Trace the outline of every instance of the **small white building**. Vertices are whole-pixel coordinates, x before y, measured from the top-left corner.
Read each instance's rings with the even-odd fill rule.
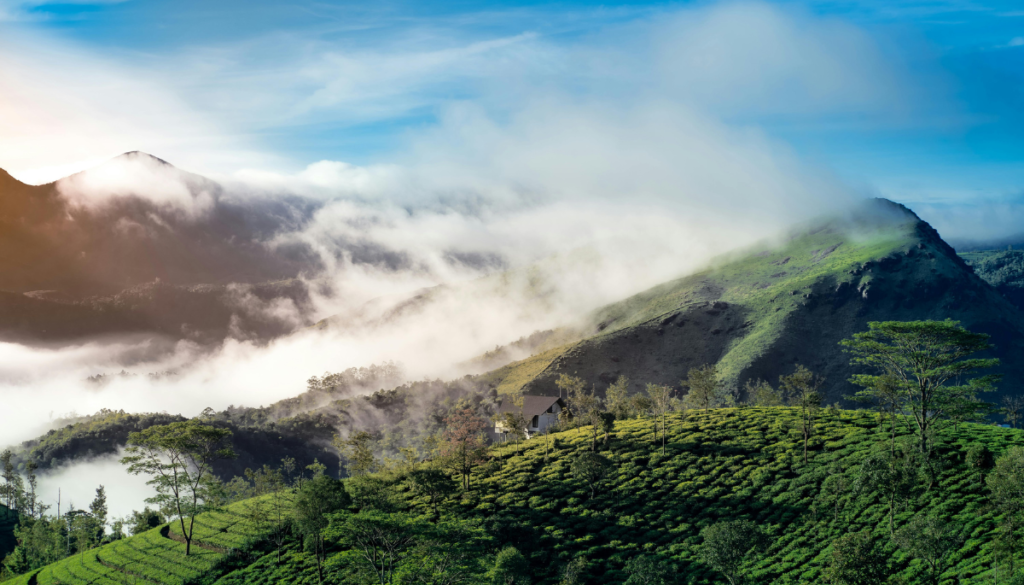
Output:
[[[559,396],[536,396],[528,395],[523,397],[522,415],[527,424],[525,430],[527,438],[534,434],[545,432],[549,427],[557,422],[559,414],[566,405]],[[511,400],[505,399],[498,407],[498,421],[495,425],[494,433],[503,434],[507,432],[504,424],[503,415],[509,412],[514,412],[518,410]]]

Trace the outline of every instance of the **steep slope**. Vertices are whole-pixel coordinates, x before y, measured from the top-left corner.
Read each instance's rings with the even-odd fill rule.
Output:
[[[708,270],[664,284],[597,311],[593,317],[593,335],[561,349],[539,373],[523,374],[522,368],[536,367],[536,362],[507,367],[494,383],[500,386],[510,376],[528,380],[518,385],[530,394],[557,393],[554,383],[560,373],[578,375],[601,391],[621,374],[630,378],[635,390],[650,382],[677,386],[690,369],[705,363],[717,363],[727,384],[739,390],[747,380],[762,378],[775,382],[780,374],[788,374],[798,362],[827,377],[827,402],[837,402],[856,389],[846,381],[853,372],[838,342],[866,328],[869,321],[955,318],[971,329],[991,334],[1002,362],[1003,387],[1012,388],[1024,381],[1024,315],[970,269],[927,223],[902,206],[878,199],[848,215],[793,234],[783,244],[724,259]]]

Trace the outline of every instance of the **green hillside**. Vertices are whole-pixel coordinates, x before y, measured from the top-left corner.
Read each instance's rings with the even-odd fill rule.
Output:
[[[873,453],[888,453],[888,429],[879,427],[876,413],[826,409],[810,442],[809,461],[804,465],[796,408],[725,409],[669,415],[665,455],[649,418],[620,421],[600,452],[612,461],[614,472],[597,487],[596,495],[570,472],[572,458],[590,449],[591,436],[587,427],[525,442],[518,456],[511,446],[490,448],[492,461],[473,470],[470,491],[457,493],[440,504],[442,519],[480,526],[486,546],[479,551],[477,576],[460,582],[477,583],[499,549],[513,545],[527,558],[532,583],[558,583],[567,562],[584,557],[581,583],[620,583],[626,580],[627,561],[642,554],[655,558],[670,567],[671,583],[706,584],[726,582],[699,559],[701,529],[723,520],[750,519],[763,529],[769,542],[763,556],[743,566],[750,583],[779,584],[820,583],[834,540],[848,533],[867,530],[889,563],[888,570],[908,583],[925,583],[925,564],[890,544],[886,502],[877,491],[857,488],[861,465]],[[166,526],[62,561],[13,583],[122,583],[128,574],[141,582],[174,585],[185,583],[317,583],[315,563],[295,536],[285,543],[280,558],[275,548],[254,546],[262,535],[246,522],[246,502],[200,517],[203,550],[187,560]],[[1024,431],[974,424],[946,427],[937,437],[931,465],[919,468],[908,503],[894,514],[897,530],[916,516],[938,514],[957,527],[963,542],[950,555],[941,583],[990,583],[998,515],[990,508],[984,480],[990,466],[971,459],[968,452],[984,445],[996,458],[1012,446],[1024,446]],[[433,513],[426,497],[416,495],[402,471],[379,475],[378,490],[390,490],[388,512],[395,518],[420,516],[427,526]],[[361,557],[335,542],[328,548],[327,583],[371,583],[360,570]],[[332,518],[338,524],[358,511],[355,507]]]
[[[234,504],[217,511],[205,513],[197,517],[192,552],[187,558],[184,554],[185,548],[179,527],[173,523],[75,555],[9,581],[13,585],[54,585],[140,583],[151,583],[163,585],[181,585],[193,583],[208,582],[237,565],[240,558],[266,539],[270,529],[252,521],[251,509],[259,498]],[[281,494],[289,503],[291,498],[289,494]],[[277,496],[262,496],[263,501]]]
[[[543,357],[547,364],[541,370],[537,358],[504,367],[501,380],[510,379],[531,394],[557,394],[554,382],[560,374],[578,375],[601,392],[621,374],[631,379],[634,392],[649,382],[677,386],[691,368],[715,362],[726,383],[738,392],[749,379],[777,380],[798,362],[827,377],[826,396],[830,404],[856,391],[847,381],[854,372],[837,342],[867,328],[868,321],[943,319],[960,320],[967,328],[991,334],[1002,362],[1005,389],[1024,383],[1024,315],[970,269],[929,225],[902,206],[878,199],[847,217],[819,223],[791,234],[785,242],[731,255],[702,272],[669,282],[598,310],[592,318],[593,334]]]

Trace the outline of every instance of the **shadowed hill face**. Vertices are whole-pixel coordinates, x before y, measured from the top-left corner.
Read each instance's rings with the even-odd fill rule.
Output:
[[[321,268],[313,251],[303,247],[272,247],[267,244],[278,232],[298,230],[316,209],[316,204],[296,198],[260,199],[239,202],[222,198],[220,185],[142,153],[127,153],[99,167],[47,185],[29,186],[0,171],[0,337],[17,342],[56,341],[118,333],[145,332],[211,342],[227,336],[269,338],[295,330],[310,312],[308,288],[292,278]],[[277,298],[292,303],[297,319],[278,320],[262,313],[259,304]]]
[[[263,244],[281,230],[297,228],[313,213],[314,204],[296,198],[273,201],[233,202],[222,199],[218,184],[180,170],[151,156],[132,152],[96,169],[50,184],[38,186],[24,185],[6,173],[0,173],[0,290],[19,292],[54,290],[77,296],[108,294],[157,279],[168,284],[225,284],[233,282],[255,282],[293,277],[318,265],[313,253],[304,249],[272,249]],[[164,167],[151,189],[168,191],[172,182],[178,198],[190,196],[202,202],[199,210],[181,210],[182,203],[165,194],[160,197],[142,196],[129,177],[120,180],[108,178],[125,169],[146,168],[155,164]]]
[[[1003,387],[1011,388],[1024,378],[1024,366],[1018,357],[1024,347],[1024,316],[971,270],[929,225],[904,208],[878,199],[851,216],[796,233],[778,248],[758,250],[724,261],[703,272],[665,284],[599,310],[593,317],[594,335],[559,350],[542,369],[527,360],[520,369],[534,368],[532,375],[524,376],[513,366],[501,378],[519,376],[523,381],[516,385],[533,394],[558,393],[554,383],[560,374],[578,375],[601,392],[621,374],[630,378],[634,392],[650,382],[678,387],[690,368],[716,362],[727,386],[741,388],[747,380],[762,378],[775,384],[779,376],[791,373],[798,362],[827,377],[826,400],[834,403],[857,391],[847,380],[854,372],[838,342],[866,329],[869,321],[937,319],[959,319],[968,328],[990,334],[1002,361]]]

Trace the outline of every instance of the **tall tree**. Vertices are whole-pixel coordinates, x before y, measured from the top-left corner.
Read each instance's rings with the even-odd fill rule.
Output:
[[[831,550],[823,575],[826,582],[835,585],[876,585],[886,582],[889,576],[887,555],[876,546],[870,531],[867,530],[844,535],[832,543]]]
[[[578,393],[583,392],[586,384],[581,378],[564,374],[560,374],[556,381],[556,386],[559,390],[559,397],[568,400]]]
[[[928,566],[930,581],[935,585],[939,584],[941,574],[949,564],[951,553],[959,548],[963,540],[960,529],[937,516],[916,515],[904,526],[897,531],[894,537],[894,542],[902,549],[912,556],[921,560]]]
[[[649,384],[646,385],[646,393],[651,402],[651,410],[655,417],[655,442],[658,439],[657,426],[660,418],[661,425],[662,449],[665,454],[667,418],[667,414],[672,407],[671,394],[671,388],[665,385]]]
[[[983,405],[973,399],[980,393],[993,391],[998,375],[977,375],[979,371],[998,365],[999,359],[969,357],[992,348],[988,335],[969,331],[955,321],[947,321],[870,322],[868,331],[859,333],[841,343],[853,357],[851,362],[874,370],[873,374],[859,374],[852,377],[851,382],[866,389],[869,396],[877,392],[884,383],[894,383],[900,411],[911,417],[916,424],[919,450],[925,454],[930,431],[938,422],[953,413],[963,413],[964,408],[979,408]]]
[[[480,527],[461,521],[440,522],[432,527],[418,523],[416,543],[399,572],[397,582],[421,585],[453,585],[473,583],[481,583],[482,574],[486,570],[481,560],[493,543],[487,533]]]
[[[816,512],[823,509],[832,509],[834,521],[838,523],[840,514],[849,497],[853,483],[838,465],[832,465],[828,470],[828,475],[822,483],[822,487],[815,498],[813,506]]]
[[[913,459],[907,455],[895,456],[883,452],[872,454],[861,463],[855,485],[855,490],[862,493],[866,491],[879,495],[888,506],[888,519],[890,535],[894,535],[894,517],[897,509],[911,500],[918,486],[918,469]]]
[[[632,558],[625,563],[624,569],[628,577],[623,585],[667,585],[672,572],[666,564],[655,556],[651,555],[641,555]]]
[[[178,518],[186,546],[186,556],[190,554],[195,516],[206,508],[215,484],[211,469],[213,463],[217,460],[236,457],[234,451],[226,443],[231,435],[229,430],[202,424],[194,419],[170,424],[151,427],[139,432],[130,433],[121,463],[128,466],[128,472],[135,475],[144,474],[151,476],[147,484],[155,488],[157,495],[145,501],[157,504]]]
[[[717,366],[713,364],[706,364],[696,368],[691,368],[688,372],[688,379],[681,381],[682,387],[690,389],[685,399],[692,408],[701,408],[706,412],[712,407],[722,406],[728,404],[728,396],[718,376]]]
[[[519,441],[526,439],[526,432],[527,422],[523,413],[521,403],[519,409],[505,412],[500,418],[500,423],[503,433],[506,437],[510,435],[513,439],[515,446],[516,454],[519,455]]]
[[[1010,424],[1013,428],[1017,428],[1017,424],[1021,419],[1023,413],[1024,415],[1024,396],[1020,395],[1014,395],[1012,396],[1004,396],[1001,401],[1002,406],[1001,410],[1006,422]]]
[[[814,431],[815,420],[820,409],[823,397],[819,390],[825,379],[815,374],[802,365],[797,365],[795,372],[787,376],[780,376],[780,387],[785,395],[789,396],[791,401],[799,407],[801,416],[801,430],[803,438],[803,455],[804,463],[808,463],[808,447],[809,439]]]
[[[427,498],[428,502],[436,517],[440,517],[438,506],[443,500],[456,492],[457,487],[449,475],[440,469],[430,467],[413,470],[409,475],[409,480],[416,494]]]
[[[744,386],[747,403],[757,407],[772,407],[784,405],[784,397],[780,391],[772,387],[770,383],[762,379],[756,380],[747,380]]]
[[[631,417],[632,409],[628,393],[629,379],[624,376],[619,376],[614,383],[609,386],[605,394],[605,402],[607,410],[615,415],[616,420],[625,420]]]
[[[442,459],[449,468],[463,477],[463,490],[469,490],[470,474],[473,468],[483,462],[486,451],[486,439],[484,433],[487,427],[486,421],[470,408],[455,411],[444,419],[445,428],[440,447],[440,452]]]
[[[641,392],[633,395],[630,399],[631,414],[633,414],[640,418],[644,417],[650,413],[652,406],[650,398]]]
[[[986,482],[990,492],[991,503],[1001,515],[1000,538],[1000,547],[1010,561],[1011,574],[1015,568],[1013,566],[1018,546],[1017,532],[1024,523],[1024,447],[1012,447],[995,461],[994,467],[987,477]]]
[[[590,490],[591,494],[591,500],[595,496],[596,490],[599,485],[605,478],[611,474],[613,466],[610,460],[600,454],[593,452],[583,452],[576,456],[572,462],[570,468],[571,474],[577,479],[586,483]]]
[[[333,442],[335,447],[345,460],[345,468],[349,476],[358,476],[376,472],[380,468],[373,453],[373,435],[366,431],[357,431],[350,434],[347,438],[343,439],[336,435]]]
[[[589,565],[585,557],[577,556],[569,561],[562,570],[562,577],[558,585],[583,585],[586,581],[586,575]]]
[[[392,584],[401,563],[407,555],[411,553],[416,543],[416,524],[413,519],[403,514],[385,514],[374,511],[365,511],[345,518],[336,528],[332,526],[330,534],[359,554],[375,574],[380,585]]]
[[[329,525],[328,514],[344,509],[351,501],[342,482],[333,479],[320,473],[303,484],[296,494],[294,507],[297,524],[306,541],[313,549],[317,566],[318,583],[324,583],[323,564],[326,557],[325,530]]]
[[[90,504],[90,513],[96,524],[98,532],[98,538],[102,538],[104,534],[107,521],[108,512],[107,499],[104,485],[100,485],[96,490],[96,494],[94,499]]]
[[[494,566],[491,571],[491,585],[528,585],[530,578],[529,564],[526,559],[515,547],[507,546],[497,553]]]
[[[9,449],[5,449],[0,455],[0,466],[2,466],[2,477],[4,484],[0,489],[0,495],[6,508],[8,514],[15,514],[19,511],[18,506],[19,501],[23,498],[23,484],[20,476],[16,471],[13,461],[13,452]]]
[[[30,460],[26,466],[28,488],[25,495],[26,502],[30,516],[41,519],[45,511],[50,507],[41,504],[38,497],[38,479],[35,472],[38,467],[36,463]]]

